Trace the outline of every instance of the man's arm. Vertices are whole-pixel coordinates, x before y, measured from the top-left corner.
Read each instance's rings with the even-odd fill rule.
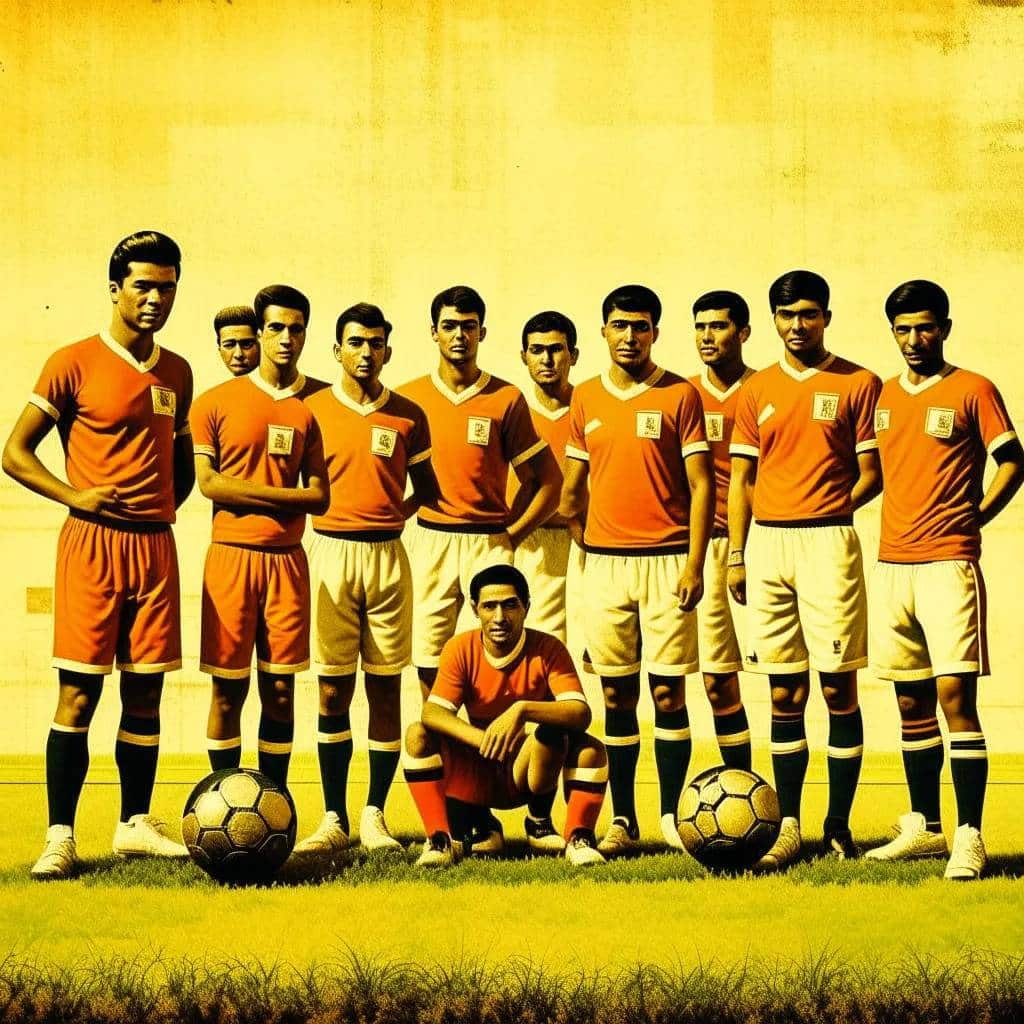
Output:
[[[1024,449],[1018,439],[1013,439],[1002,445],[992,453],[992,457],[997,464],[997,469],[979,504],[978,511],[979,526],[985,526],[990,522],[1005,508],[1024,482]]]
[[[192,491],[195,484],[196,476],[191,436],[187,434],[175,438],[173,452],[173,481],[175,508],[179,508],[184,502]]]
[[[877,448],[857,453],[857,459],[859,475],[851,493],[852,509],[857,510],[869,502],[881,492],[883,483],[879,454]]]
[[[692,611],[703,595],[703,567],[714,519],[715,503],[715,486],[713,465],[709,451],[701,451],[690,454],[683,460],[690,494],[689,553],[678,584],[679,606],[685,611]]]
[[[573,540],[582,547],[588,496],[589,462],[568,456],[564,463],[560,503],[558,513],[566,521]]]
[[[412,485],[412,494],[404,500],[402,507],[402,514],[404,519],[409,519],[418,511],[421,506],[430,506],[435,504],[439,496],[439,486],[429,458],[408,467],[408,475]]]
[[[111,485],[78,490],[61,480],[48,470],[35,453],[56,422],[33,404],[28,404],[14,426],[3,451],[2,466],[4,472],[30,490],[71,509],[92,514],[118,515],[121,510],[115,487]]]
[[[544,524],[558,509],[562,474],[549,447],[545,446],[532,457],[513,467],[522,488],[530,488],[531,494],[530,500],[519,517],[510,523],[506,531],[515,547],[536,528]]]
[[[731,459],[731,468],[728,498],[729,546],[728,587],[734,599],[741,605],[746,604],[746,575],[743,554],[752,515],[753,492],[757,474],[757,460],[749,456],[733,455]]]
[[[252,482],[222,474],[215,468],[213,457],[198,452],[195,456],[196,476],[201,493],[214,503],[229,507],[246,508],[277,512],[321,514],[329,506],[329,493],[323,478],[311,477],[307,486],[292,488],[276,487]]]

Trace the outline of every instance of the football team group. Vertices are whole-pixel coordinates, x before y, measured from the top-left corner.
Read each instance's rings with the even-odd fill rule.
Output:
[[[237,767],[254,649],[260,706],[258,767],[284,786],[294,734],[294,678],[313,662],[319,689],[317,745],[326,814],[296,852],[332,854],[352,841],[345,797],[353,745],[350,712],[360,661],[368,704],[369,787],[358,836],[366,849],[398,849],[383,812],[402,751],[401,672],[413,662],[423,695],[422,715],[404,734],[404,774],[425,828],[422,867],[447,866],[466,853],[500,853],[505,838],[493,810],[525,806],[527,843],[586,867],[639,845],[635,797],[642,664],[650,684],[662,838],[680,849],[676,815],[692,752],[684,679],[701,672],[724,764],[750,769],[751,742],[738,671],[766,674],[771,694],[771,753],[783,824],[761,867],[785,866],[801,852],[800,802],[809,757],[804,722],[813,668],[828,709],[828,806],[823,828],[825,853],[844,858],[858,855],[848,824],[864,751],[857,669],[894,682],[910,803],[889,843],[866,853],[877,860],[948,855],[946,878],[977,879],[987,864],[980,829],[989,762],[977,705],[977,679],[988,672],[979,534],[1024,482],[1024,454],[999,392],[987,378],[947,363],[948,295],[929,280],[901,283],[883,305],[907,369],[889,382],[826,349],[830,288],[820,275],[798,269],[776,279],[767,296],[783,349],[778,363],[756,372],[744,364],[750,309],[736,292],[710,291],[692,304],[700,373],[686,379],[654,362],[662,303],[648,287],[623,285],[603,300],[601,333],[609,350],[605,372],[573,388],[578,333],[565,314],[541,311],[522,327],[522,360],[531,379],[527,394],[478,367],[486,305],[472,287],[454,286],[435,296],[429,315],[438,368],[392,392],[380,379],[391,356],[390,325],[377,306],[359,302],[337,317],[333,384],[307,378],[298,368],[311,313],[307,297],[286,284],[263,288],[252,305],[222,309],[213,325],[229,379],[193,400],[189,364],[154,341],[172,310],[180,275],[180,249],[168,236],[146,231],[124,238],[110,257],[110,328],[52,354],[3,451],[3,469],[22,485],[70,509],[57,545],[54,659],[60,692],[45,751],[50,826],[33,877],[68,878],[77,868],[73,823],[88,764],[88,732],[106,674],[120,670],[121,717],[115,747],[122,802],[112,850],[123,856],[185,856],[149,807],[157,768],[163,674],[181,666],[179,576],[171,524],[195,484],[213,504],[212,537],[203,574],[200,667],[213,680],[206,741],[212,769]],[[587,647],[583,662],[600,677],[604,701],[604,742],[587,733],[592,716],[566,644],[566,580]],[[881,540],[868,603],[854,512],[882,492]],[[950,852],[940,821],[943,708],[958,818]],[[36,450],[55,425],[65,452],[67,483],[46,468]],[[556,830],[551,814],[560,780],[566,797],[565,827]],[[594,830],[609,787],[612,821],[599,843]],[[480,628],[455,633],[466,598]]]

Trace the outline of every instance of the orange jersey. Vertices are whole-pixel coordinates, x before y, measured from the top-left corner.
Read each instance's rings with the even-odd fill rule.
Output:
[[[458,634],[446,643],[441,655],[436,681],[428,699],[455,711],[464,705],[471,723],[483,728],[518,701],[586,700],[570,655],[564,645],[552,635],[526,628],[515,650],[498,662],[484,648],[481,630],[477,629]]]
[[[753,374],[739,393],[730,453],[759,458],[753,503],[753,518],[762,523],[793,523],[852,516],[851,491],[860,474],[856,455],[877,448],[872,415],[882,382],[876,375],[840,357],[831,354],[817,366],[799,372],[783,361]]]
[[[100,486],[116,486],[122,509],[106,518],[171,523],[175,520],[173,473],[175,437],[189,434],[188,417],[192,394],[192,372],[183,358],[155,344],[148,360],[141,364],[105,331],[98,335],[57,350],[47,361],[29,401],[55,420],[65,455],[66,473],[71,486],[80,490]]]
[[[257,369],[248,375],[228,381],[202,394],[194,404],[191,415],[194,452],[211,457],[215,469],[226,476],[268,486],[294,488],[300,484],[301,468],[307,458],[322,459],[321,431],[308,405],[297,397],[307,382],[301,374],[290,388],[276,390],[262,380]],[[214,503],[213,542],[265,547],[285,547],[300,543],[304,531],[305,514],[281,513]]]
[[[684,546],[688,543],[690,494],[683,460],[690,455],[708,451],[702,407],[698,392],[690,383],[671,372],[657,367],[647,379],[624,390],[617,388],[605,373],[578,386],[572,396],[567,456],[589,462],[590,500],[584,538],[588,549],[621,550]]]
[[[408,467],[430,459],[430,432],[424,412],[410,400],[384,389],[374,403],[362,405],[351,400],[337,384],[319,391],[306,401],[321,428],[332,502],[326,514],[312,519],[314,529],[334,532],[384,530],[400,530],[404,527],[403,506]]]
[[[483,372],[474,384],[458,393],[451,391],[436,374],[422,377],[403,386],[400,392],[423,409],[428,419],[432,443],[432,462],[439,486],[440,497],[436,505],[421,507],[418,516],[423,523],[447,526],[487,526],[502,528],[507,525],[509,510],[506,500],[508,470],[526,461],[546,447],[534,429],[524,398],[518,389],[502,380]]]
[[[543,407],[530,396],[526,399],[533,425],[539,437],[546,443],[553,454],[561,470],[565,460],[565,448],[569,433],[569,405],[551,411]],[[518,480],[513,472],[509,475],[507,501],[510,509],[519,490]],[[564,525],[564,520],[557,515],[546,521],[545,526]]]
[[[731,467],[730,442],[732,437],[736,405],[741,387],[755,372],[748,367],[738,380],[725,391],[718,389],[710,380],[707,371],[688,378],[699,392],[704,410],[705,431],[714,463],[716,495],[714,530],[718,532],[726,531],[728,526],[727,504]]]
[[[913,563],[980,558],[981,540],[977,509],[983,493],[983,478],[986,456],[1017,436],[999,392],[989,380],[973,372],[947,365],[942,371],[914,386],[905,373],[886,382],[878,399],[875,422],[884,481],[879,561]]]

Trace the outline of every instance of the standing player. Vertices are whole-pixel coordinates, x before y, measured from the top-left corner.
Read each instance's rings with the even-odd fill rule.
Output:
[[[1007,505],[1024,480],[1024,453],[997,388],[983,376],[946,364],[943,348],[952,326],[946,292],[932,281],[914,280],[898,286],[887,299],[885,310],[908,369],[884,384],[874,417],[885,484],[879,556],[873,577],[869,620],[872,669],[877,677],[894,681],[901,720],[903,756],[912,810],[900,818],[896,838],[866,856],[881,861],[947,854],[940,818],[939,779],[943,762],[943,745],[935,711],[940,702],[949,730],[951,768],[959,819],[945,877],[954,880],[978,879],[988,862],[980,833],[988,765],[985,740],[977,710],[977,679],[988,673],[985,590],[980,568],[981,529]],[[987,490],[982,487],[987,453],[998,465]]]
[[[771,742],[774,773],[783,819],[779,838],[760,864],[769,869],[789,863],[800,852],[800,802],[808,758],[804,721],[811,666],[817,671],[829,714],[828,764],[829,802],[823,831],[827,851],[845,859],[858,855],[847,824],[860,772],[863,749],[863,727],[859,708],[856,670],[866,665],[866,600],[860,544],[853,526],[853,512],[879,493],[881,482],[872,416],[881,381],[872,373],[825,350],[824,334],[830,320],[828,283],[816,273],[797,269],[774,281],[768,298],[785,352],[779,364],[754,373],[740,392],[730,452],[733,456],[729,500],[729,588],[738,602],[748,604],[745,667],[770,676],[772,704]]]
[[[562,773],[566,794],[565,857],[576,867],[603,863],[594,834],[607,780],[607,762],[602,744],[585,733],[592,717],[571,659],[563,644],[551,635],[523,627],[530,602],[527,580],[517,568],[499,564],[482,569],[470,581],[470,600],[481,627],[458,635],[445,644],[434,688],[423,707],[422,722],[412,725],[406,733],[406,778],[425,827],[427,841],[417,864],[424,867],[445,867],[459,858],[459,845],[454,843],[445,798],[481,808],[522,806],[533,795],[554,789]],[[459,707],[465,706],[469,721],[458,718]],[[537,723],[537,730],[527,735],[526,723]]]
[[[405,523],[423,501],[436,500],[436,483],[430,461],[430,436],[424,412],[412,402],[382,386],[379,377],[392,352],[389,342],[391,326],[377,306],[360,303],[344,311],[337,320],[334,355],[341,368],[340,382],[307,400],[322,430],[332,501],[327,513],[314,518],[310,557],[313,596],[314,654],[319,682],[318,754],[326,811],[318,830],[295,847],[297,852],[328,852],[345,848],[350,840],[345,791],[353,747],[349,711],[361,656],[369,708],[369,791],[360,822],[360,840],[366,849],[400,848],[386,827],[383,811],[401,752],[401,671],[410,661],[413,593],[411,571],[400,536]],[[405,499],[407,476],[413,484],[413,497]]]
[[[260,349],[258,339],[259,323],[251,306],[226,306],[216,314],[214,321],[215,336],[217,341],[218,353],[230,373],[235,377],[247,374],[257,367],[260,361]]]
[[[44,851],[31,870],[35,879],[70,877],[77,865],[73,828],[77,804],[88,767],[88,731],[106,674],[119,667],[122,710],[114,753],[121,783],[121,811],[112,846],[118,855],[188,856],[184,847],[165,836],[162,823],[149,814],[158,756],[160,702],[164,673],[181,667],[178,563],[170,525],[194,482],[187,434],[193,375],[184,359],[159,347],[154,338],[171,313],[180,272],[180,251],[173,239],[149,230],[125,238],[116,246],[109,263],[109,290],[113,306],[110,330],[56,351],[47,362],[28,404],[14,427],[3,454],[3,470],[30,490],[70,508],[58,541],[54,617],[54,665],[58,670],[59,696],[45,751],[49,820]],[[50,472],[37,457],[37,448],[55,424],[64,450],[67,484]]]
[[[254,646],[262,711],[259,726],[259,768],[282,786],[286,785],[294,727],[293,693],[295,673],[308,667],[310,602],[307,561],[301,542],[307,513],[323,513],[329,501],[321,433],[312,413],[301,399],[307,382],[297,368],[309,320],[309,302],[302,293],[287,285],[271,285],[258,293],[253,304],[259,323],[261,358],[258,370],[210,389],[196,400],[191,418],[197,476],[201,492],[214,503],[212,538],[204,569],[200,669],[212,675],[212,696],[207,733],[210,764],[214,770],[239,766],[241,753],[241,709],[247,695]]]
[[[685,699],[685,675],[698,669],[695,607],[701,597],[703,565],[714,513],[714,480],[699,394],[688,381],[654,364],[650,354],[657,337],[662,304],[653,291],[638,284],[615,289],[603,302],[603,331],[612,363],[607,372],[576,387],[572,398],[561,512],[579,532],[589,478],[590,498],[583,537],[587,554],[584,573],[586,642],[594,669],[601,676],[606,711],[605,728],[614,819],[598,849],[609,854],[622,852],[640,841],[635,805],[635,777],[640,741],[638,718],[641,636],[655,708],[654,741],[660,792],[662,834],[671,846],[681,848],[675,818],[692,748]]]
[[[704,685],[713,713],[714,724],[722,759],[724,764],[749,770],[751,766],[751,747],[748,721],[740,692],[738,674],[743,664],[727,587],[728,529],[728,493],[731,465],[729,449],[739,391],[754,372],[743,361],[743,346],[750,334],[749,308],[744,299],[733,291],[711,291],[699,297],[693,305],[696,346],[706,371],[688,379],[699,391],[704,410],[705,428],[715,470],[715,515],[708,555],[704,597],[698,608],[699,646]]]

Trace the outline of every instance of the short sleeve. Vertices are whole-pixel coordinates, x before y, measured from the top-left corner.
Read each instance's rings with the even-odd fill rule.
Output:
[[[729,450],[731,455],[745,455],[757,458],[760,453],[760,441],[755,390],[749,385],[740,390],[737,402],[732,436]]]
[[[29,400],[33,404],[53,419],[58,420],[74,405],[79,382],[81,378],[77,365],[68,349],[61,349],[50,356],[45,364]]]
[[[413,425],[410,432],[407,464],[411,466],[428,460],[431,456],[431,439],[428,421],[426,415],[419,406],[414,406],[414,412],[412,417]]]
[[[209,398],[207,393],[200,397],[191,407],[188,423],[190,428],[194,453],[208,456],[216,462],[219,454],[219,443],[216,412],[214,404]]]
[[[711,451],[707,442],[703,406],[699,394],[692,384],[684,382],[684,393],[679,407],[678,420],[679,443],[684,458],[694,454]]]
[[[190,366],[183,359],[182,364],[182,374],[181,391],[176,411],[175,424],[175,437],[187,436],[190,432],[190,422],[189,417],[193,396],[193,377]]]
[[[565,452],[566,456],[584,461],[589,461],[587,446],[585,424],[585,414],[580,389],[575,388],[570,401],[569,424],[569,432]]]
[[[557,638],[549,635],[545,637],[543,657],[546,668],[548,688],[555,701],[570,700],[577,700],[587,703],[580,680],[568,650]]]
[[[976,428],[986,451],[990,455],[1007,442],[1016,439],[1017,435],[1000,392],[990,381],[985,380],[983,386],[976,388],[972,395],[973,403],[973,412],[976,423]]]
[[[511,466],[515,467],[530,459],[545,447],[546,443],[538,436],[524,398],[517,390],[502,423],[502,444],[506,459]]]
[[[428,700],[457,712],[465,701],[465,690],[468,674],[465,658],[465,650],[458,637],[454,637],[445,644],[440,655],[436,679]]]
[[[855,439],[855,450],[857,454],[877,449],[878,445],[875,432],[875,411],[881,391],[882,385],[880,378],[873,374],[865,373],[863,382],[852,394],[852,410]]]

